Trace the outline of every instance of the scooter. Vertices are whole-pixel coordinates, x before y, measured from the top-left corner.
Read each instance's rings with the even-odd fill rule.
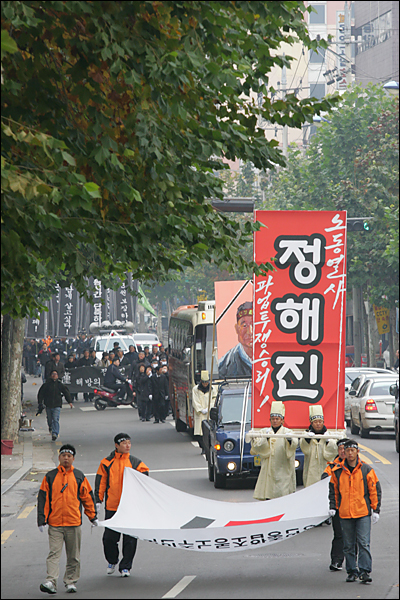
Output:
[[[122,398],[118,396],[120,391],[110,389],[105,386],[98,386],[93,390],[95,395],[94,402],[95,408],[100,411],[105,409],[107,407],[128,406],[132,406],[133,408],[137,408],[136,401],[128,401],[126,392]],[[136,395],[133,391],[133,386],[131,382],[126,382],[130,389],[131,395],[132,396]]]

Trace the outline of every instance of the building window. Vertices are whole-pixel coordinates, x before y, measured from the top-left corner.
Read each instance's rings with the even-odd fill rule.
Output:
[[[322,99],[324,97],[326,92],[325,87],[325,83],[310,83],[310,97],[314,97],[318,99]]]
[[[310,4],[310,6],[317,12],[313,12],[309,13],[309,23],[310,25],[319,24],[325,24],[325,5],[321,4]]]
[[[318,50],[316,51],[310,50],[310,59],[309,59],[311,64],[320,64],[324,62],[325,58],[325,49],[323,48],[318,48]]]
[[[375,46],[388,40],[392,35],[392,11],[389,11],[384,14],[355,30],[355,37],[357,41],[356,48],[356,53],[359,54]]]

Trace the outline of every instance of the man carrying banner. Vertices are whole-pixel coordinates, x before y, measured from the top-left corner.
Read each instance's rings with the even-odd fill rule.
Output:
[[[230,378],[251,377],[252,373],[253,343],[253,306],[252,302],[245,302],[239,306],[237,310],[235,330],[238,337],[238,344],[224,355],[219,362],[218,367],[220,378]]]
[[[209,401],[210,385],[210,380],[208,370],[201,370],[201,380],[199,385],[194,386],[192,393],[192,403],[194,411],[194,436],[202,450],[202,454],[205,454],[202,435],[202,421],[207,418]],[[217,394],[217,387],[212,385],[211,394],[211,403],[210,407],[214,406],[214,402]]]
[[[125,433],[119,433],[114,437],[115,450],[100,462],[95,481],[95,493],[97,513],[100,509],[101,503],[105,499],[105,521],[114,516],[118,508],[122,492],[124,467],[129,467],[149,476],[149,468],[138,458],[130,454],[131,444],[131,437]],[[119,558],[118,542],[121,534],[105,527],[103,538],[103,545],[105,557],[108,563],[107,574],[113,574]],[[119,570],[122,577],[129,577],[137,546],[137,538],[123,534],[122,558],[119,564]]]
[[[329,439],[329,434],[324,424],[324,420],[323,409],[321,405],[309,405],[310,426],[307,431],[310,437],[300,439],[300,447],[304,454],[303,482],[305,488],[319,481],[328,461],[333,461],[337,454],[337,442],[333,439]],[[326,440],[320,438],[312,439],[316,434],[326,436]]]
[[[342,569],[342,564],[344,559],[342,531],[338,513],[336,512],[332,519],[332,524],[334,535],[331,548],[331,563],[329,569],[332,571],[338,571]],[[344,445],[348,440],[346,437],[337,441],[338,455],[333,461],[328,463],[322,475],[321,480],[331,476],[333,469],[336,466],[345,459],[345,454]]]
[[[50,594],[56,594],[59,571],[59,561],[64,543],[66,548],[67,560],[64,581],[67,593],[77,593],[76,583],[80,575],[80,558],[82,515],[82,506],[93,527],[98,525],[96,510],[92,489],[83,472],[74,468],[73,464],[76,453],[74,446],[65,443],[59,450],[59,463],[58,467],[48,472],[43,479],[38,495],[37,508],[37,521],[39,529],[42,533],[48,524],[48,531],[50,551],[47,558],[47,577],[45,582],[40,585],[40,591]]]
[[[295,460],[295,454],[298,442],[297,438],[274,438],[274,434],[291,433],[291,430],[284,427],[283,424],[285,412],[285,407],[282,401],[273,401],[271,405],[270,419],[271,429],[260,430],[270,434],[270,438],[262,437],[252,439],[250,453],[253,455],[259,455],[261,459],[261,468],[255,488],[254,494],[254,498],[260,500],[266,500],[281,497],[296,492]]]
[[[370,548],[371,519],[373,524],[378,523],[382,496],[381,486],[374,469],[360,460],[357,440],[351,439],[344,443],[345,460],[333,469],[329,489],[329,497],[330,515],[334,516],[338,510],[343,536],[343,549],[346,560],[347,582],[353,582],[359,577],[361,583],[371,583],[372,560]],[[357,556],[356,547],[358,548],[358,561]]]

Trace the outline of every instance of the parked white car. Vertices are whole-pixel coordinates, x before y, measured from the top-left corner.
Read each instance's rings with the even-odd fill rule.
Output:
[[[358,392],[357,395],[352,397],[351,408],[351,433],[356,434],[360,433],[361,437],[366,438],[371,431],[394,431],[394,416],[393,412],[395,403],[395,399],[390,393],[390,387],[397,382],[395,374],[384,376],[381,374],[374,375],[368,375]]]
[[[380,374],[385,375],[390,375],[392,371],[383,368],[365,367],[349,367],[345,369],[345,420],[347,425],[350,426],[351,414],[351,403],[352,399],[357,393],[368,375]]]

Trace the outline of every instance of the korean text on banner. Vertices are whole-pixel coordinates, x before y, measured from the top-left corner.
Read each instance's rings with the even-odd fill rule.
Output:
[[[203,552],[226,552],[255,550],[268,545],[289,539],[296,535],[313,528],[328,518],[328,478],[293,494],[266,502],[226,502],[208,499],[191,495],[166,485],[133,469],[124,468],[122,496],[117,511],[111,519],[101,521],[99,525],[140,539],[171,548],[184,549]]]
[[[290,211],[255,211],[255,220],[266,225],[255,233],[254,258],[258,264],[273,261],[275,271],[254,278],[254,291],[252,428],[269,426],[270,405],[273,400],[282,400],[286,406],[285,423],[290,428],[306,428],[309,423],[309,405],[322,404],[324,413],[325,425],[330,430],[344,427],[344,408],[346,276],[346,212]]]

